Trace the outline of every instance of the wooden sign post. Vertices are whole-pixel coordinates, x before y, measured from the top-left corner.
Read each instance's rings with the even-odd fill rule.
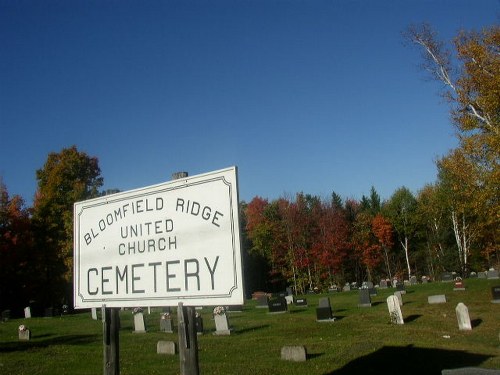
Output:
[[[119,319],[119,309],[115,308],[107,308],[103,305],[102,309],[103,325],[103,375],[119,375],[119,328],[120,324]]]

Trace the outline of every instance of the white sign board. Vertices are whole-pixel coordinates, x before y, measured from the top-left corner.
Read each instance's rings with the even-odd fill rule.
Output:
[[[109,307],[157,306],[172,306],[181,302],[191,306],[243,304],[243,291],[239,223],[237,174],[236,168],[232,168],[180,179],[161,184],[76,203],[74,209],[74,308]]]

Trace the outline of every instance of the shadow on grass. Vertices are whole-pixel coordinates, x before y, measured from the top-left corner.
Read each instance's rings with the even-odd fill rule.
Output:
[[[407,316],[409,317],[404,318],[404,322],[406,323],[410,323],[416,320],[422,316],[423,315],[418,314],[414,314],[412,315]]]
[[[471,324],[472,328],[476,328],[477,327],[481,324],[483,320],[481,319],[473,319],[472,321],[471,319]]]
[[[372,374],[397,375],[405,374],[408,375],[416,374],[439,375],[443,369],[449,369],[465,367],[476,367],[486,360],[492,357],[488,355],[470,353],[462,351],[424,348],[418,348],[411,345],[404,347],[398,347],[386,346],[371,354],[355,359],[344,366],[340,369],[331,372],[325,375]]]
[[[42,336],[36,336],[29,341],[9,342],[4,342],[0,343],[0,352],[8,352],[23,351],[32,349],[43,348],[53,345],[78,345],[98,342],[102,340],[101,336],[97,335],[75,335],[57,336],[50,338],[39,340],[40,337],[51,336],[47,334]]]
[[[261,325],[259,326],[255,326],[242,329],[239,329],[235,330],[235,334],[241,334],[249,332],[254,332],[261,329],[265,329],[270,327],[270,325]]]

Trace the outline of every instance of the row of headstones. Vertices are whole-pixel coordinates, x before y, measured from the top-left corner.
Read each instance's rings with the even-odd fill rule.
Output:
[[[214,311],[214,319],[216,328],[215,335],[229,335],[230,331],[228,317],[226,313],[227,308],[217,307]],[[144,316],[143,308],[136,308],[132,311],[134,326],[134,333],[144,333],[147,331]],[[169,308],[166,308],[167,311],[163,312],[160,316],[160,331],[170,333],[174,333],[174,323]],[[201,335],[204,331],[203,320],[202,316],[198,313],[195,314],[195,327],[197,334]],[[98,320],[98,309],[92,307],[91,311],[92,319]]]
[[[66,305],[65,304],[61,310],[50,308],[45,309],[44,317],[52,317],[57,316],[61,314],[66,314],[68,313],[68,309]],[[29,319],[33,317],[32,311],[32,307],[28,306],[23,309],[25,319]],[[5,322],[9,320],[11,316],[11,311],[9,310],[3,310],[1,314],[1,319]]]

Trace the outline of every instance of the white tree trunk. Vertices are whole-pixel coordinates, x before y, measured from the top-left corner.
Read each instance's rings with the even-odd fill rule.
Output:
[[[411,270],[409,260],[409,254],[408,243],[408,239],[405,235],[404,242],[404,244],[401,240],[400,242],[403,248],[404,248],[408,274],[408,280],[411,276]]]

